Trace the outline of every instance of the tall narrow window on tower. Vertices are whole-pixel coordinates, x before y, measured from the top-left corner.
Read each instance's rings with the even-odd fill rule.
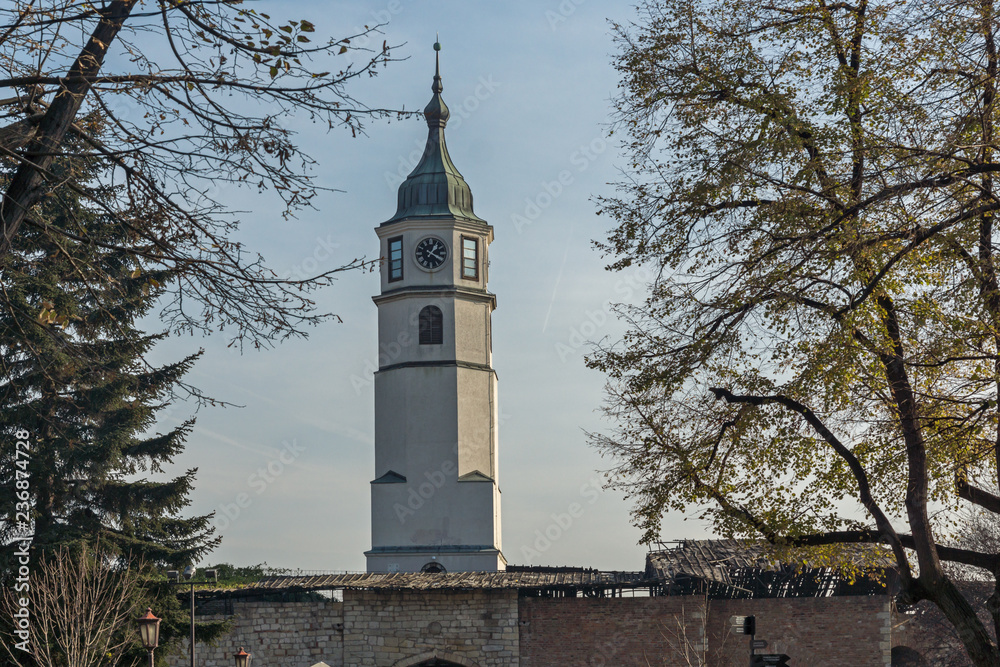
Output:
[[[397,281],[403,279],[403,236],[399,236],[388,239],[388,268],[389,272],[388,277],[389,282]]]
[[[478,267],[478,243],[477,238],[462,236],[462,278],[472,280],[478,280],[479,276]]]
[[[419,344],[426,345],[442,344],[443,340],[443,318],[442,311],[437,306],[426,306],[419,312]]]

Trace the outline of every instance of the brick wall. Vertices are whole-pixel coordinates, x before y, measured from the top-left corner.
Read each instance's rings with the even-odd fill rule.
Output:
[[[572,666],[627,666],[668,665],[674,666],[703,665],[705,630],[705,598],[686,596],[681,597],[627,598],[521,598],[520,603],[520,627],[521,667]]]
[[[729,634],[729,616],[754,614],[757,619],[757,638],[769,641],[767,649],[759,652],[788,654],[793,659],[789,662],[796,667],[890,667],[890,598],[886,596],[847,596],[822,598],[791,598],[712,601],[709,608],[709,645],[722,647],[719,667],[747,664],[748,642],[747,637]]]
[[[697,596],[681,597],[596,599],[582,598],[523,598],[520,603],[521,667],[544,667],[552,665],[614,665],[629,666],[666,665],[688,667],[746,667],[749,654],[748,638],[729,632],[729,616],[756,614],[759,638],[770,641],[765,652],[788,653],[795,667],[890,667],[890,608],[888,596],[707,601]]]

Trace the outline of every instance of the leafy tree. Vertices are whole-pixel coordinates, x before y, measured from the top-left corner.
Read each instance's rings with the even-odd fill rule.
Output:
[[[931,601],[956,629],[974,665],[1000,665],[996,642],[949,576],[943,560],[978,567],[997,584],[989,601],[994,637],[1000,625],[1000,554],[959,544],[949,537],[948,512],[968,503],[999,514],[997,393],[1000,382],[1000,304],[994,219],[1000,204],[996,191],[997,8],[990,2],[780,0],[759,4],[720,0],[643,1],[636,22],[615,26],[621,84],[615,129],[623,134],[631,165],[617,195],[599,202],[615,226],[601,246],[616,271],[641,262],[657,268],[657,278],[642,306],[620,308],[630,327],[622,342],[596,348],[588,363],[609,375],[608,411],[615,429],[592,440],[616,461],[608,479],[635,500],[634,518],[647,541],[657,538],[663,513],[696,509],[724,536],[764,537],[781,550],[810,547],[830,552],[843,543],[878,543],[889,548],[899,570],[903,602]]]
[[[78,183],[45,198],[34,213],[49,229],[87,230],[88,243],[30,225],[20,235],[17,249],[0,258],[0,291],[4,296],[0,319],[0,551],[0,579],[10,583],[18,537],[33,531],[32,562],[61,549],[98,551],[115,568],[163,565],[179,567],[198,560],[218,543],[209,515],[184,516],[196,469],[163,481],[150,480],[144,475],[161,472],[181,452],[194,420],[152,435],[148,433],[199,354],[159,367],[147,365],[143,356],[164,334],[147,335],[136,328],[137,320],[146,314],[176,275],[168,270],[139,272],[128,248],[142,241],[94,202],[109,204],[119,186],[108,185],[101,160],[64,159],[54,162],[49,171],[65,181]],[[182,634],[188,620],[176,598],[176,588],[155,581],[148,586],[149,602],[164,619],[164,638]],[[10,161],[0,165],[0,184],[16,170]],[[134,211],[129,214],[157,223],[155,211]],[[18,440],[29,443],[27,450],[14,446]]]
[[[227,563],[221,563],[216,565],[204,565],[201,570],[214,569],[218,572],[218,588],[241,588],[249,584],[255,583],[267,578],[276,577],[287,577],[303,576],[302,571],[290,568],[278,568],[269,566],[265,563],[243,566],[238,566]],[[329,599],[318,592],[307,591],[290,593],[285,591],[278,593],[258,595],[258,600],[272,600],[276,602],[300,602],[323,601]]]
[[[0,256],[24,245],[27,228],[83,242],[94,242],[87,229],[55,229],[33,214],[53,188],[76,187],[80,196],[89,196],[85,188],[61,181],[51,166],[72,145],[72,155],[102,160],[119,188],[110,196],[115,201],[95,200],[134,241],[126,252],[146,270],[170,270],[179,275],[170,287],[164,318],[175,330],[209,330],[233,324],[235,339],[258,345],[303,333],[303,327],[329,316],[314,312],[307,290],[331,282],[336,272],[369,264],[358,259],[307,280],[282,280],[230,236],[240,220],[217,199],[220,185],[274,192],[284,200],[286,217],[308,206],[321,188],[311,181],[312,160],[297,147],[286,120],[297,113],[329,126],[362,132],[362,119],[388,114],[356,101],[347,90],[352,79],[371,76],[391,59],[386,42],[370,49],[377,27],[337,38],[320,38],[317,26],[307,20],[279,20],[241,0],[194,2],[187,0],[10,0],[0,6],[0,154],[18,163],[0,198]],[[99,136],[85,120],[99,115],[107,131]],[[129,215],[138,210],[154,214],[156,223]]]
[[[216,565],[205,565],[200,569],[216,569],[220,586],[237,586],[243,584],[252,583],[269,576],[293,575],[294,571],[288,568],[273,568],[264,563],[245,566],[238,566],[227,563],[221,563]]]

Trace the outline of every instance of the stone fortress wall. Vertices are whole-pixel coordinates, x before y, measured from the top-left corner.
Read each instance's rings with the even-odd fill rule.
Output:
[[[616,666],[745,667],[748,661],[748,638],[728,631],[730,615],[756,614],[759,638],[770,642],[765,652],[787,653],[796,667],[890,667],[891,619],[889,596],[861,596],[735,600],[707,600],[702,596],[592,598],[584,597],[519,597],[516,589],[492,590],[382,591],[344,590],[343,601],[286,602],[232,601],[234,629],[213,646],[198,644],[197,667],[233,667],[233,654],[242,646],[253,654],[252,667],[310,667],[321,662],[331,667],[407,667],[435,659],[459,665],[487,667]],[[185,667],[188,663],[187,641],[169,659],[170,667]]]

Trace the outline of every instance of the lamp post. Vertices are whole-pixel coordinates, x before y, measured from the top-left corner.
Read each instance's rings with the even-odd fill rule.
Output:
[[[218,577],[216,569],[209,569],[204,571],[204,579],[200,580],[194,580],[194,576],[197,570],[193,565],[187,565],[181,574],[176,570],[167,571],[168,583],[178,585],[190,585],[190,667],[195,667],[195,612],[194,589],[196,585],[217,583]]]
[[[243,647],[241,647],[238,653],[234,654],[235,664],[236,662],[236,667],[248,667],[251,659],[251,653],[245,651]]]
[[[136,619],[139,626],[140,637],[143,647],[149,651],[149,667],[154,667],[154,650],[158,646],[160,618],[153,615],[151,608],[147,608],[145,616]]]

